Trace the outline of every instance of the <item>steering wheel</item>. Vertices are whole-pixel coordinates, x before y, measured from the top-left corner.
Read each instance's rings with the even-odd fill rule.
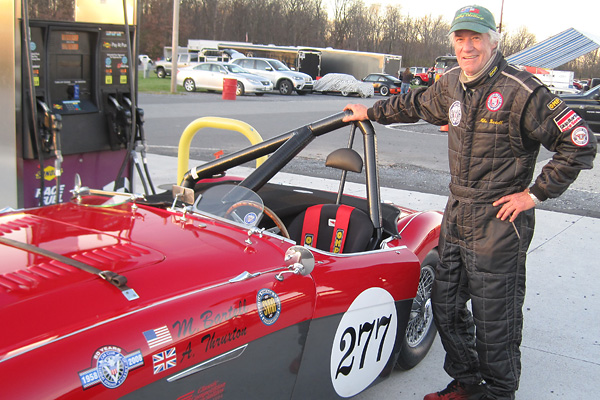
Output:
[[[275,224],[280,231],[281,235],[289,239],[290,237],[289,233],[282,220],[268,207],[254,201],[248,200],[244,200],[234,203],[225,213],[225,217],[228,217],[235,212],[237,208],[244,206],[250,206],[255,208],[262,212],[270,218]]]

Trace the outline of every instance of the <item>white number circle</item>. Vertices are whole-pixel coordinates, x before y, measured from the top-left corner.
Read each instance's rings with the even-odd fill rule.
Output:
[[[351,397],[366,389],[379,375],[387,363],[394,347],[397,330],[397,318],[394,300],[389,292],[381,288],[373,287],[362,292],[353,302],[343,316],[337,329],[332,348],[330,368],[332,383],[337,394],[342,397]]]

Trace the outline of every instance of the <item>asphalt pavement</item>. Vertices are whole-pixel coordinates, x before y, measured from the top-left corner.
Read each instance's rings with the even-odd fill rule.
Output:
[[[600,281],[600,247],[594,244],[600,234],[600,219],[583,215],[542,210],[536,210],[536,232],[528,252],[527,273],[527,293],[524,308],[525,317],[522,349],[522,368],[521,385],[517,395],[517,400],[539,400],[552,399],[575,400],[595,398],[600,370],[600,291],[597,286]],[[444,352],[438,337],[426,358],[411,371],[395,371],[389,379],[354,397],[361,400],[376,399],[420,400],[427,393],[443,389],[451,380],[442,369]],[[382,199],[418,210],[444,210],[446,196],[421,192],[382,187]],[[153,181],[158,186],[167,187],[176,181],[176,158],[149,153],[148,160]],[[278,182],[336,191],[339,183],[335,180],[292,173],[280,173],[273,179]],[[597,186],[598,178],[596,170],[583,171],[577,187]],[[364,187],[356,183],[347,183],[346,193],[364,195]],[[233,175],[246,176],[251,168],[239,167],[230,171]],[[190,166],[198,165],[202,162],[191,160]]]

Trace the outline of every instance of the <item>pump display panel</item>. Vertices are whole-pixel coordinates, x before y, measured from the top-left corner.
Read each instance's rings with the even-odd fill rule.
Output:
[[[51,30],[49,37],[49,58],[50,62],[49,69],[52,79],[50,83],[50,98],[53,111],[62,114],[85,112],[98,112],[97,99],[92,73],[92,64],[94,60],[92,49],[97,39],[97,33],[81,31]]]

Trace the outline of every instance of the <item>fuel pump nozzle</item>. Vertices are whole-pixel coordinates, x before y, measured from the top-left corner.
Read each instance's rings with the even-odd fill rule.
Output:
[[[62,115],[53,113],[43,100],[37,99],[38,109],[38,123],[41,130],[39,134],[42,140],[43,148],[44,152],[55,153],[61,151],[59,134],[62,127]]]
[[[140,108],[136,108],[135,111],[136,118],[135,143],[131,155],[136,165],[141,182],[144,188],[145,193],[148,194],[148,188],[146,184],[147,179],[152,194],[156,194],[156,192],[149,172],[146,154],[147,148],[147,143],[145,138],[144,125],[144,110]],[[142,172],[137,155],[137,151],[141,155],[145,176]],[[132,105],[131,100],[125,96],[123,98],[130,110],[132,109]]]
[[[39,111],[38,116],[40,129],[39,134],[41,139],[43,151],[51,153],[55,158],[55,167],[56,189],[55,203],[59,203],[60,193],[60,179],[62,172],[62,164],[63,160],[61,147],[60,132],[62,128],[62,116],[59,114],[52,113],[47,104],[39,99],[37,101]],[[40,179],[44,179],[43,175]]]
[[[107,97],[109,105],[113,105],[109,109],[108,116],[109,124],[109,128],[115,136],[120,144],[127,144],[129,141],[131,130],[132,121],[131,112],[123,107],[113,95],[108,95]]]

